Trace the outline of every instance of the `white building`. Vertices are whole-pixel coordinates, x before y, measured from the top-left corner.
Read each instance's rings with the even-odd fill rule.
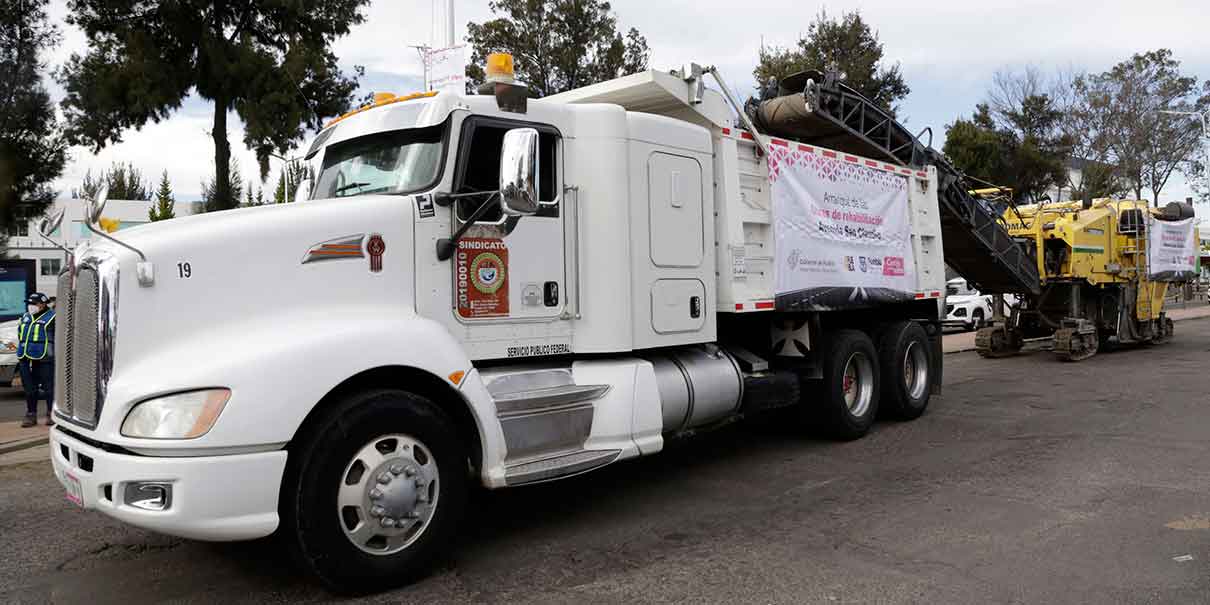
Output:
[[[1053,201],[1058,202],[1071,200],[1073,193],[1073,185],[1077,188],[1083,185],[1084,175],[1085,169],[1095,162],[1079,158],[1073,157],[1069,159],[1067,167],[1068,176],[1067,181],[1059,186],[1053,186],[1047,190],[1046,195]]]
[[[37,290],[49,296],[57,296],[58,275],[64,265],[66,253],[40,236],[37,230],[42,217],[24,220],[16,220],[9,228],[8,252],[11,257],[37,260]],[[85,204],[83,200],[60,198],[48,210],[45,216],[51,216],[61,208],[66,209],[61,226],[51,236],[71,250],[79,243],[97,237],[85,227]],[[149,223],[148,213],[155,201],[111,200],[107,202],[103,215],[105,218],[119,221],[119,230]],[[196,204],[177,202],[174,210],[177,217],[191,214]]]

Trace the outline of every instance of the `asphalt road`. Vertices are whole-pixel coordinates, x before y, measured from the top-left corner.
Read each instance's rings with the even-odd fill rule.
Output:
[[[865,440],[835,444],[786,429],[732,428],[645,460],[615,465],[599,473],[543,486],[476,495],[456,556],[427,580],[367,601],[419,603],[477,602],[604,603],[633,602],[819,603],[1207,603],[1210,591],[1210,319],[1178,323],[1176,341],[1165,346],[1103,354],[1079,364],[1062,364],[1046,353],[986,361],[969,352],[947,356],[945,394],[913,424],[881,423]],[[315,602],[333,598],[288,565],[273,543],[209,544],[159,537],[70,507],[45,462],[0,468],[0,602]]]

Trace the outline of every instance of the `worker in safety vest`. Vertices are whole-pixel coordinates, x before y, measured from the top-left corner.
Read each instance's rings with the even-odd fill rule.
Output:
[[[21,426],[28,427],[36,425],[37,405],[41,389],[47,403],[46,425],[53,425],[52,411],[54,387],[53,367],[54,329],[55,310],[49,308],[49,300],[43,293],[33,293],[27,297],[27,313],[22,316],[18,327],[17,352],[20,374],[26,398],[27,411]]]

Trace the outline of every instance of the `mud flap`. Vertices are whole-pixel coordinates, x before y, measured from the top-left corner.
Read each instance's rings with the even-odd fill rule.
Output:
[[[940,322],[931,322],[923,324],[928,335],[930,360],[934,371],[931,373],[932,379],[932,383],[930,389],[932,395],[941,395],[942,391],[943,377],[943,360],[944,356],[942,342],[943,335]]]

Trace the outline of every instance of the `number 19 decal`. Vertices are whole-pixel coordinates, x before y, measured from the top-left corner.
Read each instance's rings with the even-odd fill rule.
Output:
[[[191,277],[191,266],[189,262],[182,262],[177,264],[178,272],[178,277],[181,279],[186,279]]]

